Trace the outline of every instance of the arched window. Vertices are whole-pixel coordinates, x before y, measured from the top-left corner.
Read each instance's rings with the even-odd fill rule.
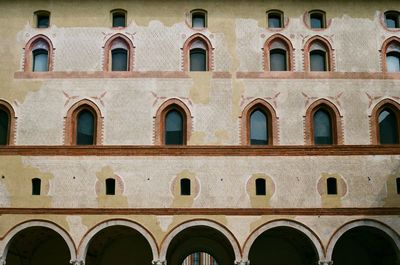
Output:
[[[180,185],[181,195],[188,196],[192,195],[191,194],[191,183],[190,179],[184,178],[180,180]]]
[[[255,109],[250,115],[250,144],[253,145],[267,145],[268,143],[268,123],[267,116],[262,109]]]
[[[107,178],[105,181],[106,193],[106,195],[115,195],[115,179],[111,178]]]
[[[170,109],[172,110],[168,111],[165,117],[165,131],[164,136],[165,144],[168,145],[180,145],[184,144],[184,123],[183,119],[182,114],[179,110],[175,109]]]
[[[255,181],[256,193],[256,195],[266,195],[266,183],[265,179],[259,178],[258,177]]]
[[[384,107],[379,113],[378,119],[379,127],[379,143],[382,144],[398,144],[399,142],[398,120],[398,118],[395,112],[392,108],[388,107]]]
[[[207,66],[207,49],[206,44],[200,39],[193,42],[190,48],[190,71],[208,71]]]
[[[325,12],[320,10],[314,10],[309,12],[309,24],[310,28],[315,29],[321,29],[326,28],[326,23]]]
[[[30,181],[32,181],[32,195],[40,195],[41,193],[41,179],[37,178],[34,178]]]
[[[49,46],[47,42],[43,40],[40,39],[34,43],[32,47],[32,62],[33,60],[32,67],[32,71],[35,72],[45,72],[49,71]]]
[[[207,13],[205,10],[201,10],[199,9],[197,10],[192,10],[191,13],[191,24],[192,28],[197,29],[202,29],[207,27]]]
[[[269,54],[270,62],[270,71],[288,71],[288,49],[286,45],[283,41],[279,40],[275,40],[270,46]]]
[[[390,72],[400,72],[400,44],[394,41],[387,46],[386,53],[386,63],[387,71]]]
[[[76,137],[76,144],[79,145],[93,145],[95,142],[95,121],[94,114],[88,109],[83,109],[77,114]]]
[[[267,20],[268,28],[275,29],[284,27],[283,20],[283,12],[279,10],[269,10],[267,13]]]
[[[400,27],[399,19],[400,17],[400,12],[396,11],[388,11],[384,13],[385,26],[390,29],[396,29]]]
[[[310,60],[310,71],[328,71],[328,65],[327,50],[325,46],[321,43],[319,42],[315,42],[311,45],[309,54]]]
[[[113,71],[117,72],[130,71],[134,69],[132,67],[133,63],[134,47],[132,43],[129,38],[122,34],[116,34],[106,41],[104,48],[104,60],[103,71]]]
[[[50,12],[48,11],[43,10],[39,10],[34,13],[36,22],[36,27],[39,28],[48,28],[50,25]]]
[[[111,11],[112,17],[112,27],[126,27],[126,16],[127,12],[124,10],[120,9],[116,9]]]
[[[6,145],[9,143],[10,119],[10,115],[7,109],[0,105],[0,145]]]
[[[338,194],[337,191],[337,179],[332,177],[328,177],[330,178],[327,178],[327,194],[330,195],[334,195]]]
[[[333,144],[333,140],[332,123],[330,115],[328,111],[323,108],[320,108],[314,113],[313,118],[313,124],[314,140],[314,144]]]

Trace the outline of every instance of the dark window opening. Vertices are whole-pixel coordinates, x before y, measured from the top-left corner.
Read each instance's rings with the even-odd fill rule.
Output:
[[[314,50],[310,52],[310,71],[327,71],[326,56],[326,52],[319,50]]]
[[[268,13],[268,28],[282,28],[282,15],[279,13]]]
[[[40,195],[41,191],[41,179],[37,178],[33,178],[32,181],[32,195]]]
[[[37,49],[33,51],[32,50],[33,58],[32,71],[35,72],[44,72],[48,71],[48,51],[44,49]]]
[[[250,144],[253,145],[267,145],[268,143],[268,132],[267,117],[264,112],[258,109],[257,109],[251,113],[250,118]]]
[[[390,72],[400,72],[400,53],[398,52],[388,52],[386,55],[386,61],[387,71]]]
[[[270,70],[273,71],[287,71],[287,60],[286,51],[281,49],[274,49],[270,51]]]
[[[325,110],[324,109],[320,109],[315,112],[313,118],[314,140],[314,144],[333,144],[332,125],[330,114]]]
[[[85,110],[80,111],[77,116],[76,144],[79,145],[92,145],[94,144],[94,140],[95,124],[94,116],[91,111],[85,109]]]
[[[206,56],[206,52],[204,49],[196,48],[190,50],[190,71],[207,71]]]
[[[387,28],[399,28],[399,19],[400,13],[396,12],[386,12],[385,15],[385,24]]]
[[[166,115],[165,120],[165,144],[168,145],[183,145],[184,143],[183,126],[183,119],[182,115],[178,110],[174,109],[169,111]]]
[[[107,178],[105,182],[106,186],[106,195],[115,195],[115,179],[111,178]]]
[[[380,144],[399,144],[398,123],[397,118],[395,113],[390,109],[388,108],[384,108],[379,114],[378,120],[379,126],[379,140]]]
[[[258,178],[255,182],[256,186],[256,195],[266,195],[266,183],[265,179]]]
[[[9,117],[8,113],[0,108],[0,145],[6,145],[8,144],[9,132]]]
[[[400,194],[400,178],[396,178],[396,186],[397,194]]]
[[[43,13],[39,13],[36,15],[37,19],[37,28],[48,28],[49,26],[50,19],[48,18],[50,18],[49,14]]]
[[[113,23],[112,21],[112,26],[115,27],[126,27],[126,14],[122,12],[114,12],[112,15]]]
[[[323,13],[317,12],[312,12],[314,13],[310,13],[310,27],[314,29],[321,29],[326,27],[325,22],[325,18]]]
[[[128,69],[128,54],[127,50],[121,48],[117,48],[117,49],[112,50],[112,66],[111,70],[114,71],[127,71]]]
[[[337,179],[335,178],[328,178],[327,181],[327,194],[332,195],[336,195],[337,193]]]
[[[190,179],[185,178],[180,180],[181,195],[188,196],[192,195],[191,194],[191,183]]]
[[[192,27],[195,28],[205,28],[206,26],[206,17],[205,13],[199,12],[194,12],[196,13],[192,13]]]

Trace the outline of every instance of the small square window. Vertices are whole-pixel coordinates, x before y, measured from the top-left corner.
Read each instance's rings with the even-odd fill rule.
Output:
[[[50,12],[44,11],[37,11],[36,13],[35,11],[36,21],[36,27],[39,28],[48,28],[50,25]]]
[[[114,13],[113,14],[113,27],[126,27],[126,18],[125,13],[120,12],[116,12]]]
[[[385,24],[387,28],[399,28],[400,26],[399,20],[400,12],[390,11],[385,13]]]
[[[325,15],[322,11],[313,11],[309,13],[310,17],[310,27],[313,29],[319,29],[326,28]]]
[[[279,11],[269,11],[267,14],[268,29],[269,28],[283,28],[283,13]]]
[[[32,179],[32,195],[40,195],[41,193],[41,179],[37,178],[33,178],[35,179]]]
[[[191,16],[192,28],[199,29],[206,28],[207,26],[206,16],[206,12],[201,10],[196,10],[191,12]]]

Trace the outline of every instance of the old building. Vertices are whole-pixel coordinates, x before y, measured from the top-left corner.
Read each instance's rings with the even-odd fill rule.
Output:
[[[398,1],[169,1],[106,1],[16,0],[1,2],[0,81],[0,264],[15,265],[126,265],[130,264],[181,265],[330,265],[400,265],[400,30]]]

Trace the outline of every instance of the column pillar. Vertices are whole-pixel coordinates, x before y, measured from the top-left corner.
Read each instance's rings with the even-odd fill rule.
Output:
[[[84,265],[84,261],[78,260],[72,260],[71,259],[70,264],[75,265]]]
[[[235,261],[235,265],[249,265],[250,263],[250,261],[246,260],[241,260],[239,261]]]
[[[157,260],[153,260],[152,263],[152,265],[165,265],[168,263],[165,261]]]
[[[319,261],[318,264],[321,265],[332,265],[333,263],[333,261]]]

